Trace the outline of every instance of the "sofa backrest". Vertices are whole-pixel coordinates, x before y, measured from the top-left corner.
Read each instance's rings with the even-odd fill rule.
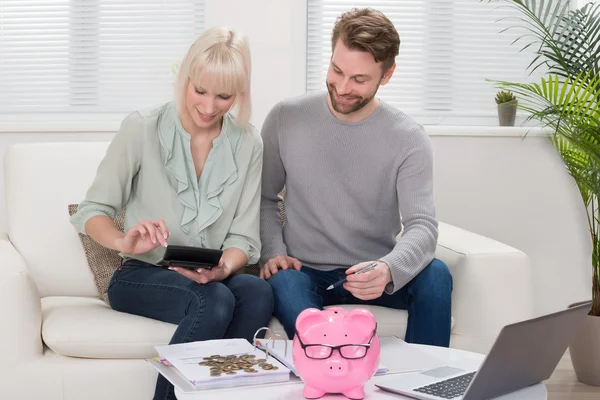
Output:
[[[98,292],[94,284],[93,277],[88,267],[84,251],[77,233],[69,220],[68,205],[81,202],[96,173],[97,166],[105,154],[109,142],[78,142],[76,143],[33,143],[12,145],[8,150],[4,159],[6,208],[9,238],[25,261],[42,297],[54,295],[79,296],[97,296]]]

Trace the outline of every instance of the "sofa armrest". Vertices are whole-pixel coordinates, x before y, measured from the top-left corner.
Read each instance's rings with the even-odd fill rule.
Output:
[[[452,313],[455,321],[451,346],[468,350],[484,353],[488,352],[503,326],[533,317],[534,313],[534,290],[532,270],[528,256],[523,252],[498,241],[440,222],[436,257],[447,264],[453,278]]]
[[[41,336],[41,321],[42,317],[40,297],[36,286],[29,274],[23,259],[5,235],[0,235],[0,355],[0,366],[10,366],[32,361],[35,358],[42,356],[43,346]]]

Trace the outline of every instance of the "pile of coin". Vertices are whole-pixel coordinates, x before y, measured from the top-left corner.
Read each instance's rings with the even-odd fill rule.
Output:
[[[216,355],[212,355],[208,357],[204,357],[203,361],[199,362],[199,366],[206,366],[210,368],[210,375],[216,377],[223,375],[234,375],[238,373],[235,371],[243,371],[247,373],[257,373],[258,371],[256,367],[266,370],[277,370],[278,367],[266,362],[266,359],[256,359],[256,355],[246,354],[242,354],[240,355],[230,355],[226,356]]]

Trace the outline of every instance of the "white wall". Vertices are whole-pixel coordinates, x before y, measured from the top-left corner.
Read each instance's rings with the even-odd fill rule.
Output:
[[[483,127],[449,128],[439,127],[429,127],[435,156],[434,179],[437,213],[440,220],[495,239],[524,251],[530,258],[534,270],[537,311],[541,313],[554,311],[574,302],[591,298],[591,250],[584,207],[574,182],[565,170],[559,157],[548,137],[531,135],[522,140],[517,130]],[[515,135],[507,137],[506,132]]]
[[[522,141],[519,130],[480,128],[447,128],[429,127],[435,152],[435,187],[439,219],[502,241],[522,250],[530,256],[535,272],[538,313],[556,310],[572,302],[590,297],[589,248],[584,215],[577,192],[550,143],[542,137],[530,137]],[[253,61],[253,79],[254,123],[259,127],[271,107],[280,99],[304,92],[305,39],[301,33],[305,22],[304,0],[288,0],[269,1],[206,0],[206,25],[228,25],[243,30],[250,38]],[[0,157],[12,143],[38,141],[85,141],[110,140],[120,121],[116,120],[102,123],[31,123],[19,121],[8,124],[0,121]],[[0,165],[0,195],[1,203],[0,232],[6,229],[2,163]]]
[[[236,0],[206,0],[205,19],[207,26],[225,25],[241,30],[248,36],[252,54],[252,97],[254,110],[252,121],[255,125],[260,126],[271,107],[284,97],[301,94],[305,92],[305,50],[306,2],[298,0],[279,0],[275,1],[261,0],[244,1]]]

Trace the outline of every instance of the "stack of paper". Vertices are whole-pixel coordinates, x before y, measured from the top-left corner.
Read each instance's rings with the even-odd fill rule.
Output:
[[[284,365],[270,356],[267,362],[265,353],[261,350],[257,349],[244,339],[223,339],[155,347],[159,355],[158,360],[162,365],[167,367],[195,389],[204,389],[273,383],[288,381],[290,377],[290,370]],[[181,380],[171,378],[164,373],[165,368],[159,368],[151,362],[168,380]]]

